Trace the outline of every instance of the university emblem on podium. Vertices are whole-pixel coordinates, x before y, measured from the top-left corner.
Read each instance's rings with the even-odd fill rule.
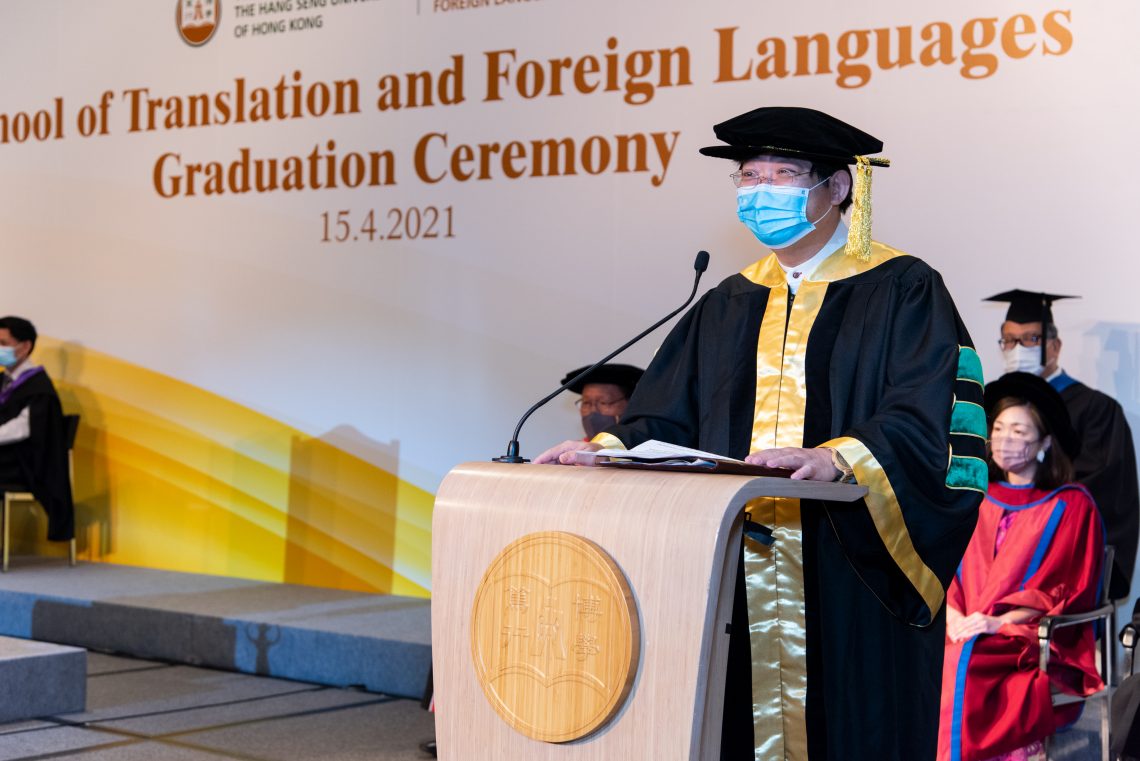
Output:
[[[184,41],[193,46],[201,46],[210,40],[216,31],[220,18],[221,6],[221,0],[177,0],[177,8],[176,15],[179,32]]]
[[[628,697],[636,674],[640,648],[638,616],[633,594],[623,572],[605,551],[587,539],[566,532],[541,532],[524,536],[504,548],[489,566],[477,590],[472,615],[472,654],[478,681],[495,711],[512,727],[531,738],[549,742],[565,742],[582,738],[601,728],[620,711]]]

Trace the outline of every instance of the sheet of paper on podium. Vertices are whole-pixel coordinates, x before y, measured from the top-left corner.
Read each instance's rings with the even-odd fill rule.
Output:
[[[741,460],[656,440],[650,440],[628,450],[616,449],[604,449],[592,452],[584,451],[576,453],[577,461],[582,464],[634,469],[695,472],[777,477],[788,478],[793,470],[781,468],[771,468],[747,463]]]

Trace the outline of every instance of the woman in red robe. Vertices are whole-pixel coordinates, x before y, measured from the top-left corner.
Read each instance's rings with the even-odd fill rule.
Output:
[[[1036,623],[1042,616],[1086,611],[1096,607],[1100,594],[1103,529],[1095,504],[1083,487],[1072,483],[1071,455],[1076,453],[1077,442],[1060,396],[1042,379],[1029,373],[1011,373],[986,386],[984,400],[990,427],[990,485],[971,541],[947,595],[947,639],[944,663],[938,761],[1036,761],[1044,758],[1043,740],[1079,716],[1080,705],[1053,710],[1051,688],[1087,696],[1104,686],[1095,667],[1095,646],[1092,625],[1056,629],[1047,675],[1040,672]]]

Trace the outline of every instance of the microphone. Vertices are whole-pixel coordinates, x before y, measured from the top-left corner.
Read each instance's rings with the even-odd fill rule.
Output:
[[[686,308],[694,299],[701,277],[707,269],[710,257],[707,251],[702,250],[697,253],[693,267],[696,272],[691,293],[682,305],[594,364],[575,376],[535,404],[523,414],[517,424],[504,456],[491,459],[495,462],[515,464],[529,462],[527,458],[522,458],[519,453],[520,448],[518,437],[522,427],[531,414],[562,392],[652,332]]]

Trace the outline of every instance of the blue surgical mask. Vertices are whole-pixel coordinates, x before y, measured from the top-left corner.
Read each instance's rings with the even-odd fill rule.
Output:
[[[16,364],[16,357],[14,347],[4,346],[0,346],[0,366],[9,369],[13,368]]]
[[[809,192],[830,179],[826,178],[810,188],[761,184],[751,187],[738,188],[738,216],[762,244],[772,249],[781,249],[796,243],[814,230],[816,224],[831,212],[831,207],[818,219],[813,222],[808,220],[806,214]]]

